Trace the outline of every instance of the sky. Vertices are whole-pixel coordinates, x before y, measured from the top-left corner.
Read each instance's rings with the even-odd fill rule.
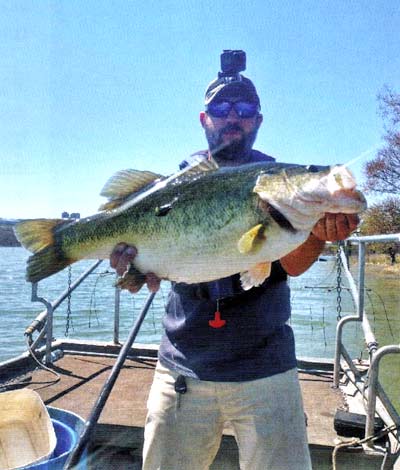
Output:
[[[327,164],[344,163],[362,156],[351,168],[361,184],[363,180],[362,166],[383,143],[384,125],[378,110],[377,95],[386,85],[400,91],[400,2],[396,0],[296,0],[200,1],[154,0],[110,1],[0,0],[2,40],[0,44],[0,218],[60,217],[62,211],[79,212],[83,217],[95,213],[103,201],[99,193],[108,178],[119,170],[129,168],[148,170],[167,175],[175,172],[180,162],[195,151],[206,148],[206,141],[198,117],[204,106],[204,92],[209,82],[217,77],[222,49],[244,49],[247,55],[246,75],[255,83],[260,97],[264,120],[254,147],[274,156],[280,161],[304,164]]]

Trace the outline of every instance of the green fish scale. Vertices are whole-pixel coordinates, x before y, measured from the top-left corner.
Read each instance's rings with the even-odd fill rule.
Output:
[[[58,235],[64,252],[74,258],[86,257],[100,247],[125,241],[140,245],[145,239],[152,240],[155,246],[158,240],[168,239],[173,243],[179,240],[183,245],[189,233],[195,233],[199,240],[206,238],[210,241],[206,249],[215,251],[226,235],[223,229],[239,218],[243,221],[243,226],[247,229],[256,224],[262,222],[265,217],[256,209],[258,197],[253,191],[256,179],[261,170],[257,167],[234,172],[225,169],[190,178],[183,178],[148,196],[135,204],[128,204],[113,211],[98,214],[62,228]],[[156,209],[168,204],[172,206],[170,211],[164,216],[156,216]],[[217,231],[220,236],[215,236]]]

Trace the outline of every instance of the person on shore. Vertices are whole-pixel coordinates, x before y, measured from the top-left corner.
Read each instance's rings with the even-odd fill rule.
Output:
[[[393,266],[396,262],[396,251],[394,247],[392,245],[390,248],[389,246],[388,252],[389,258],[390,256],[391,263]]]
[[[159,350],[159,358],[148,400],[143,459],[143,470],[202,470],[210,467],[218,451],[224,427],[228,425],[233,432],[239,447],[240,468],[244,470],[306,470],[311,468],[302,400],[296,365],[295,344],[292,330],[288,323],[290,315],[290,293],[286,276],[298,276],[308,269],[322,252],[326,241],[344,240],[356,228],[359,221],[357,215],[327,214],[315,226],[303,245],[273,264],[270,277],[260,286],[243,292],[237,275],[215,281],[195,285],[172,283],[168,298],[163,324],[165,331]],[[208,144],[208,152],[220,166],[236,166],[259,161],[275,161],[272,157],[252,149],[263,118],[258,94],[253,82],[239,73],[221,74],[210,84],[205,93],[205,110],[200,113],[200,119]],[[137,253],[135,247],[120,243],[115,248],[110,258],[110,265],[122,276]],[[152,273],[147,273],[147,286],[152,291],[159,290],[160,280]]]

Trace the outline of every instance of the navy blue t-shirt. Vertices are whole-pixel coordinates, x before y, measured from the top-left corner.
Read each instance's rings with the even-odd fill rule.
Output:
[[[253,380],[284,372],[296,366],[294,339],[292,329],[287,323],[290,316],[290,291],[286,281],[287,277],[279,262],[274,262],[270,276],[261,286],[245,291],[241,290],[239,274],[213,282],[197,284],[172,283],[166,307],[166,314],[163,321],[165,330],[159,350],[159,360],[165,366],[185,376],[210,381],[242,381]],[[253,151],[251,162],[274,159],[257,151]]]

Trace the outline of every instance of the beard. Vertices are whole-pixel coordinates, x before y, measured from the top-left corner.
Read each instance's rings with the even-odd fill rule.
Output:
[[[215,158],[218,160],[233,162],[231,161],[244,162],[249,160],[251,151],[257,135],[258,129],[256,128],[249,133],[246,134],[242,128],[237,124],[229,124],[217,131],[212,131],[208,128],[205,128],[205,132],[211,154]],[[240,132],[240,137],[232,140],[228,142],[224,142],[224,134],[231,131]]]

